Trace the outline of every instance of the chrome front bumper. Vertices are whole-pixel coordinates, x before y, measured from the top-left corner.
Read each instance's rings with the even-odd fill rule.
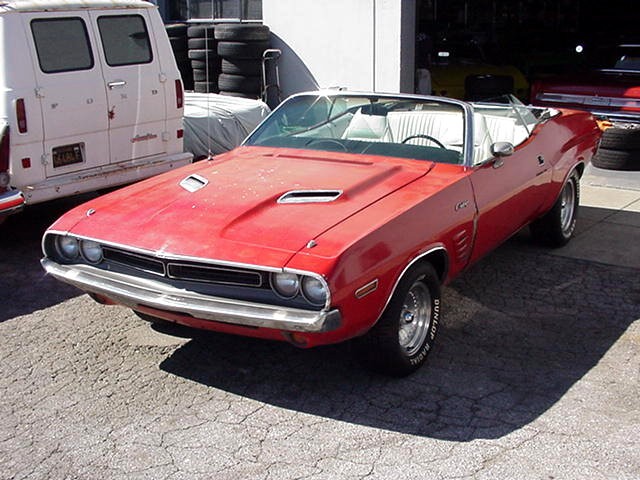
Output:
[[[157,281],[139,278],[103,270],[86,265],[65,266],[46,258],[42,258],[41,263],[46,272],[61,281],[72,285],[84,291],[101,295],[117,303],[134,309],[138,306],[145,306],[166,311],[189,315],[201,319],[243,326],[268,328],[286,331],[307,332],[325,332],[337,329],[341,324],[341,316],[338,310],[320,311],[312,311],[210,296],[172,287]]]
[[[0,215],[6,215],[16,213],[22,209],[25,204],[25,200],[24,196],[22,192],[18,190],[10,190],[0,194]]]

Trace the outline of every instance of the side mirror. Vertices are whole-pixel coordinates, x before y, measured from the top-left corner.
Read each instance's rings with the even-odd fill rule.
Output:
[[[508,142],[496,142],[491,145],[491,152],[493,156],[498,157],[504,157],[512,155],[514,152],[514,147],[512,143]]]

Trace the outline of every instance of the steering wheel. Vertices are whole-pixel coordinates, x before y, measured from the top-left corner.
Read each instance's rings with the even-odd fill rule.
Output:
[[[335,144],[342,148],[343,152],[348,152],[347,148],[343,143],[338,140],[329,138],[319,138],[315,139],[312,139],[304,144],[306,145],[304,146],[310,146],[313,144],[320,144],[324,143],[329,144]]]
[[[425,134],[416,134],[405,138],[401,143],[404,144],[410,140],[418,138],[423,138],[428,140],[434,143],[439,147],[443,149],[446,149],[445,145],[437,139],[432,136]]]

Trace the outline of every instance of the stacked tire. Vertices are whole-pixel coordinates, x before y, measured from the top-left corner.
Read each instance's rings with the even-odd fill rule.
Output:
[[[640,128],[623,128],[611,127],[603,131],[598,149],[592,159],[592,163],[595,167],[613,170],[640,171]]]
[[[221,60],[220,67],[221,72],[218,78],[219,93],[223,95],[257,99],[261,97],[264,88],[262,74],[262,61],[264,51],[270,48],[269,39],[270,31],[267,25],[248,23],[216,24],[215,33],[215,38],[217,42],[217,52]]]
[[[183,23],[177,23],[175,24],[167,24],[165,26],[178,68],[179,69],[185,90],[193,90],[193,75],[191,65],[188,56],[187,25]]]
[[[218,93],[218,77],[220,73],[220,59],[217,53],[217,42],[215,38],[215,25],[194,25],[189,27],[187,31],[188,41],[188,56],[191,66],[194,83],[193,91],[200,93]]]

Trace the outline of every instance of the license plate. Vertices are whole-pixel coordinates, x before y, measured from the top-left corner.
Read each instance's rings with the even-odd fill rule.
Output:
[[[53,164],[54,168],[60,167],[83,162],[83,144],[75,144],[71,145],[67,145],[54,148],[52,153],[53,159]]]

